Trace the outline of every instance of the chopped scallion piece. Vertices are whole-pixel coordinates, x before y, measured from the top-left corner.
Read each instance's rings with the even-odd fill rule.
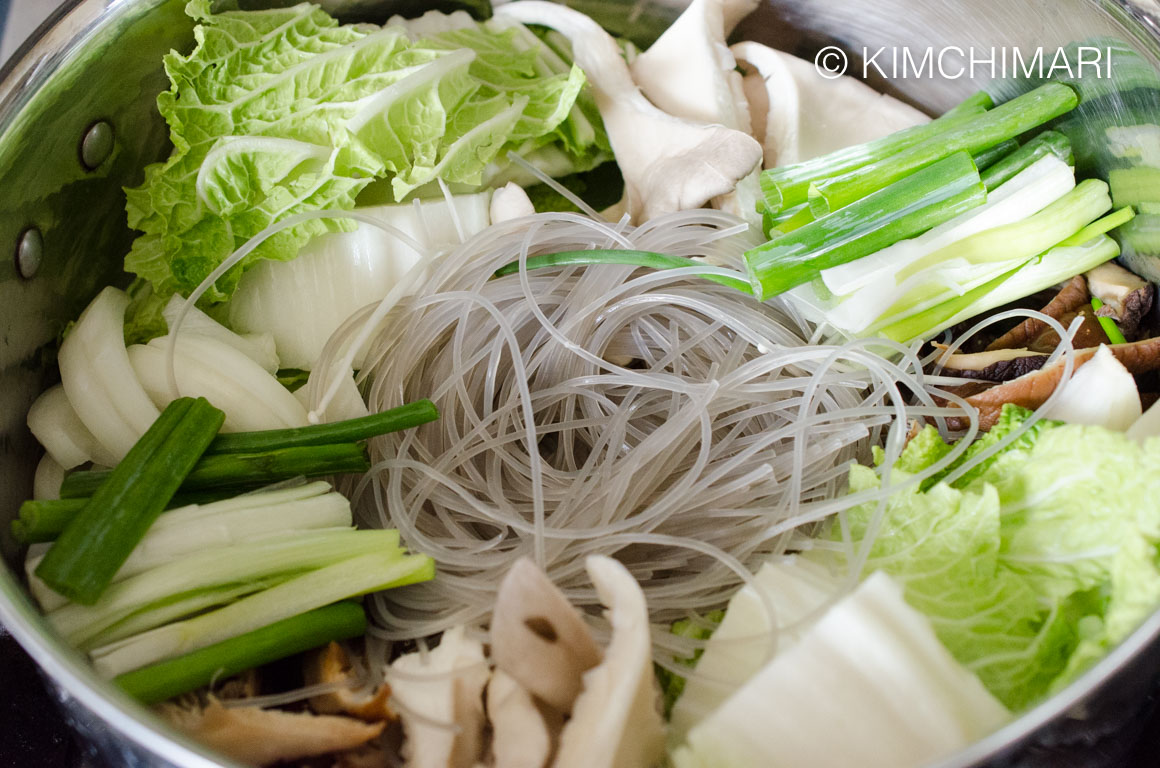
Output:
[[[88,504],[67,525],[36,570],[36,575],[58,593],[78,603],[90,605],[97,601],[116,573],[194,467],[222,425],[225,415],[203,398],[180,398],[169,405],[114,469],[99,473],[99,479],[85,495],[93,495]]]
[[[143,703],[150,704],[166,700],[252,668],[336,641],[357,637],[366,632],[366,615],[359,603],[344,601],[295,616],[181,656],[122,674],[114,679],[114,684]]]
[[[817,182],[810,188],[808,197],[816,218],[835,211],[881,188],[958,151],[977,153],[1022,134],[1074,108],[1078,102],[1075,91],[1063,84],[1049,83],[928,139],[921,143],[845,174]]]
[[[1127,343],[1126,338],[1118,327],[1114,319],[1110,317],[1097,315],[1097,319],[1109,340],[1113,344],[1122,344]],[[1098,312],[1104,306],[1102,301],[1098,297],[1093,297],[1091,301],[1093,311]]]
[[[898,241],[915,236],[985,202],[985,190],[972,160],[966,152],[959,152],[925,168],[837,212],[802,227],[771,242],[747,252],[745,257],[755,295],[764,300],[817,278],[823,270],[858,259]]]

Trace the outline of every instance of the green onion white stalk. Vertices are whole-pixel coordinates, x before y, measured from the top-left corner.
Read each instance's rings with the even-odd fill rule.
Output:
[[[859,332],[870,331],[895,323],[912,314],[918,314],[971,291],[1016,268],[1030,259],[1078,233],[1110,207],[1106,183],[1096,180],[1086,180],[1036,214],[1019,221],[979,232],[915,260],[903,267],[884,285],[872,284],[849,297],[834,310],[835,324],[840,320]],[[1087,239],[1100,233],[1094,231]]]
[[[176,623],[165,625],[92,651],[91,655],[98,672],[107,677],[114,677],[148,665],[201,649],[305,612],[359,595],[428,580],[434,576],[433,560],[425,556],[404,554],[396,548],[381,548],[374,552],[352,557],[307,573],[237,601],[215,611]]]
[[[962,214],[913,239],[900,241],[864,258],[823,271],[821,277],[827,289],[837,296],[845,296],[859,289],[883,280],[914,261],[966,237],[991,228],[1016,222],[1039,211],[1075,187],[1074,173],[1068,165],[1050,154],[1040,159],[989,195],[985,204]]]
[[[951,155],[867,196],[842,210],[817,220],[771,242],[746,252],[745,259],[755,296],[764,300],[817,278],[823,270],[856,260],[898,241],[915,236],[984,203],[985,191],[972,159],[964,151]]]
[[[307,530],[349,528],[353,523],[349,501],[323,481],[295,488],[247,495],[224,501],[175,509],[160,516],[114,576],[115,583],[199,551]],[[66,602],[62,597],[41,606],[46,610],[54,610]]]
[[[1105,234],[1080,245],[1063,245],[1053,248],[1016,269],[1000,275],[976,289],[923,312],[883,327],[879,332],[882,336],[902,342],[922,337],[930,337],[948,327],[1062,282],[1077,274],[1087,271],[1118,256],[1119,248],[1116,242]]]
[[[198,592],[324,567],[359,554],[371,552],[398,552],[398,534],[394,531],[360,531],[341,529],[330,531],[305,531],[195,553],[111,585],[96,604],[89,606],[70,604],[48,614],[49,623],[73,645],[87,645],[99,640],[102,632],[130,615],[142,615],[163,606],[176,595],[191,595]]]

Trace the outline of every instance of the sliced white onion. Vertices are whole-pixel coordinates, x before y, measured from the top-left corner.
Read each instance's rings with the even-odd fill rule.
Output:
[[[230,345],[252,359],[268,372],[272,374],[276,373],[280,366],[273,337],[270,333],[237,334],[196,307],[192,307],[183,320],[180,330],[180,334],[198,334],[211,337]],[[169,326],[173,326],[185,303],[181,296],[174,295],[163,310],[163,315]]]
[[[333,397],[321,413],[314,410],[320,401],[323,390],[329,382],[313,371],[306,384],[294,392],[295,397],[311,416],[312,423],[317,416],[317,423],[326,423],[362,417],[370,414],[369,410],[356,384],[353,370],[351,375],[342,379]]]
[[[33,498],[37,500],[54,500],[60,498],[60,489],[65,473],[65,469],[53,459],[52,455],[46,453],[41,459],[37,466],[34,477],[33,490]]]
[[[56,385],[41,394],[29,409],[27,423],[30,430],[54,461],[64,469],[70,469],[93,460],[106,465],[116,463],[116,458],[104,449],[76,414],[62,385]]]
[[[203,396],[227,415],[222,432],[251,431],[301,426],[307,423],[305,410],[288,390],[254,361],[230,345],[211,337],[181,334],[178,338],[174,363],[180,392],[184,396]],[[128,355],[136,376],[159,407],[163,407],[174,398],[169,386],[166,362],[167,336],[155,339],[146,345],[135,345],[129,349]]]
[[[268,333],[273,336],[282,367],[311,370],[329,336],[355,311],[382,298],[410,268],[443,247],[459,243],[459,228],[469,238],[488,226],[491,191],[455,197],[454,210],[443,200],[364,208],[359,210],[407,233],[429,248],[420,254],[374,226],[360,225],[354,232],[325,234],[309,242],[292,261],[263,261],[246,272],[229,306],[229,324],[240,333]]]
[[[113,463],[120,460],[159,416],[159,410],[139,383],[129,361],[124,342],[123,330],[124,314],[129,302],[123,291],[110,287],[103,290],[84,311],[61,346],[58,358],[64,392],[80,420],[104,449]]]
[[[1076,370],[1045,414],[1046,418],[1056,419],[1069,423],[1103,427],[1118,431],[1127,431],[1141,418],[1142,405],[1134,377],[1105,345],[1101,345],[1093,357]]]

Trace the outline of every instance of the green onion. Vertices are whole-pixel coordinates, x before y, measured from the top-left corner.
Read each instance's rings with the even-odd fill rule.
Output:
[[[295,616],[181,656],[120,675],[114,679],[114,684],[143,703],[150,704],[166,700],[252,668],[337,641],[362,636],[366,629],[366,615],[360,604],[349,601],[344,601]]]
[[[764,219],[766,236],[772,238],[789,233],[816,220],[815,219],[808,203],[802,203],[796,206],[784,210],[775,216],[769,216]]]
[[[1120,330],[1112,317],[1101,316],[1097,315],[1097,319],[1109,341],[1113,344],[1123,344],[1127,343],[1126,338]],[[1091,304],[1093,311],[1097,312],[1103,307],[1103,303],[1098,297],[1092,297]]]
[[[99,483],[91,489],[91,500],[68,524],[35,571],[36,575],[55,591],[75,602],[88,605],[96,602],[139,541],[166,506],[219,430],[225,415],[203,399],[180,398],[169,405],[115,468],[103,473]]]
[[[87,497],[50,500],[31,500],[23,502],[19,509],[17,518],[12,521],[11,528],[14,539],[21,544],[43,543],[55,540],[70,522],[91,501]],[[212,489],[205,491],[175,494],[166,506],[166,511],[193,504],[203,504],[215,502],[236,496],[236,491],[225,489]]]
[[[351,528],[295,531],[230,545],[204,549],[113,583],[93,606],[67,604],[47,614],[49,623],[73,645],[86,648],[107,643],[118,624],[131,618],[139,632],[189,615],[173,613],[170,608],[173,603],[221,594],[227,599],[235,598],[238,585],[279,582],[365,554],[384,553],[397,559],[404,556],[396,530],[355,530]],[[325,602],[333,602],[345,596],[341,595]]]
[[[816,218],[835,211],[913,172],[960,150],[977,153],[1026,132],[1074,108],[1077,103],[1076,93],[1068,86],[1056,83],[1049,83],[939,134],[917,145],[844,174],[818,182],[811,186],[808,197]]]
[[[973,264],[1000,263],[1010,261],[1025,261],[1074,236],[1107,211],[1111,204],[1106,183],[1095,179],[1088,179],[1079,184],[1066,194],[1037,213],[1020,221],[983,231],[953,243],[912,262],[896,274],[900,283],[914,274],[952,260]],[[1097,232],[1084,238],[1089,239],[1101,233]]]
[[[980,92],[973,95],[943,116],[929,123],[904,129],[867,143],[843,149],[806,161],[763,171],[760,178],[766,209],[774,213],[807,202],[810,186],[815,182],[843,174],[890,157],[896,154],[956,128],[967,124],[987,109],[983,103],[990,103],[990,97]]]
[[[985,91],[979,90],[943,114],[940,118],[946,118],[960,116],[964,114],[970,115],[974,115],[990,109],[994,106],[993,97]]]
[[[755,295],[764,300],[817,278],[823,270],[858,259],[898,241],[912,237],[985,202],[985,190],[969,154],[960,152],[919,171],[837,212],[746,253],[745,257]]]
[[[944,329],[993,309],[1010,303],[1050,287],[1115,258],[1120,253],[1116,242],[1107,236],[1100,236],[1081,245],[1062,245],[1054,247],[1014,269],[1004,273],[970,291],[922,312],[907,317],[880,329],[879,334],[887,338],[904,343],[920,337],[930,338]]]
[[[562,252],[531,257],[526,260],[527,270],[531,270],[548,267],[567,266],[590,266],[602,264],[609,264],[644,267],[658,270],[697,267],[704,265],[687,258],[652,252],[632,250],[606,249],[596,249]],[[748,293],[752,292],[749,285],[742,277],[734,278],[716,273],[705,273],[697,276]],[[494,277],[501,277],[519,273],[519,262],[512,262],[494,271]]]
[[[23,502],[18,511],[18,517],[11,522],[12,537],[20,544],[42,543],[55,540],[71,520],[87,506],[90,500],[84,499],[48,500],[32,500]]]
[[[1059,243],[1061,245],[1081,245],[1135,219],[1135,211],[1130,207],[1125,207],[1093,221],[1082,228],[1077,232]]]
[[[401,554],[397,549],[360,555],[304,574],[241,599],[222,608],[178,622],[164,625],[92,651],[91,656],[98,673],[111,677],[161,661],[204,648],[284,619],[340,601],[368,593],[427,581],[434,577],[434,561],[426,556]]]
[[[980,152],[973,154],[973,158],[977,167],[981,172],[987,169],[1019,148],[1019,143],[1014,139],[1007,140]]]
[[[1074,157],[1070,142],[1066,136],[1056,131],[1049,130],[1040,133],[1021,147],[1008,155],[982,173],[983,182],[989,192],[1009,180],[1047,154],[1054,154],[1069,164],[1074,166]]]
[[[424,399],[382,412],[354,419],[289,429],[221,434],[210,445],[207,453],[236,453],[257,452],[296,447],[355,442],[413,427],[436,420],[439,416],[437,408],[430,400]]]
[[[197,491],[209,489],[247,489],[299,477],[316,477],[334,474],[367,472],[370,466],[365,447],[357,443],[338,443],[325,445],[296,447],[249,453],[231,453],[209,454],[202,457],[188,474],[181,486],[182,491]],[[72,472],[62,483],[61,494],[65,499],[92,495],[110,475],[109,471],[90,471]]]

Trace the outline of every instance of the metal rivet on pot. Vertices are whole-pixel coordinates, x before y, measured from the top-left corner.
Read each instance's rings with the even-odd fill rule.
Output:
[[[80,147],[80,155],[82,163],[87,170],[93,170],[100,166],[110,155],[114,147],[114,134],[112,126],[106,121],[101,120],[91,125],[86,131],[82,139]]]
[[[36,275],[42,263],[43,251],[43,240],[40,231],[35,227],[30,227],[22,232],[18,240],[15,255],[16,268],[19,275],[25,279],[31,279]]]

